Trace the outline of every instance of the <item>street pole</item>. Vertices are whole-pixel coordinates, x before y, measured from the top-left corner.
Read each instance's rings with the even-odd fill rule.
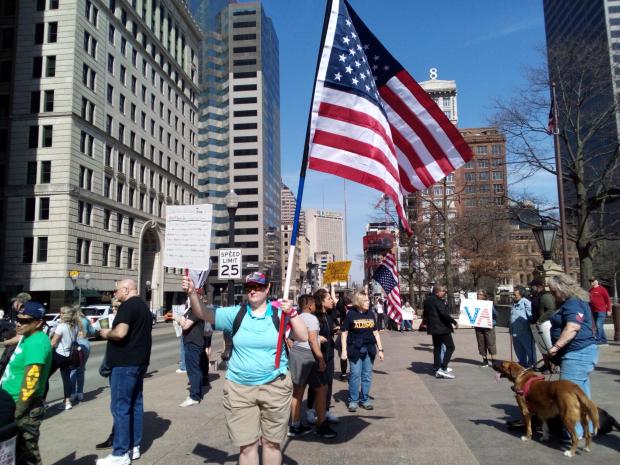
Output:
[[[230,249],[234,248],[234,241],[235,217],[236,207],[228,207],[229,221],[229,230],[228,245]],[[234,283],[234,279],[228,279],[228,306],[234,305],[235,295]]]
[[[620,270],[616,270],[614,273],[613,278],[613,304],[618,304],[618,300],[617,283],[617,275]]]
[[[554,134],[554,138],[556,165],[557,184],[559,209],[560,216],[561,236],[562,253],[563,257],[562,264],[564,269],[564,273],[568,273],[568,257],[567,238],[568,232],[566,226],[566,218],[564,204],[563,175],[562,163],[560,151],[559,126],[559,121],[557,109],[556,86],[555,82],[553,82],[552,87],[553,109],[555,121]]]

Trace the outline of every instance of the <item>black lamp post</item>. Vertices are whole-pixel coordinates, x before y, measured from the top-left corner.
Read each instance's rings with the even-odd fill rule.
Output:
[[[557,228],[546,219],[541,217],[541,225],[532,228],[533,234],[540,249],[544,260],[551,260],[557,234]]]
[[[226,195],[225,200],[229,216],[229,238],[228,244],[229,248],[234,248],[235,235],[234,231],[235,227],[235,214],[238,207],[238,195],[231,189],[229,193]],[[231,306],[234,305],[235,292],[234,285],[234,279],[228,279],[228,295],[227,299],[228,301],[227,305]]]

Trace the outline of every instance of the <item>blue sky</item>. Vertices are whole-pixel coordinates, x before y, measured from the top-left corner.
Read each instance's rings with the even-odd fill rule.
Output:
[[[428,80],[428,70],[433,67],[438,68],[438,78],[456,80],[458,90],[459,126],[463,128],[485,126],[492,113],[494,99],[508,96],[524,83],[523,67],[540,61],[540,49],[545,44],[542,0],[523,0],[519,2],[504,0],[449,1],[443,2],[424,0],[350,0],[351,5],[379,39],[418,81]],[[262,0],[267,13],[272,19],[279,39],[280,55],[282,177],[286,184],[296,193],[322,24],[326,2],[322,0]],[[347,200],[348,252],[353,262],[352,279],[362,281],[362,238],[366,224],[374,214],[373,207],[381,195],[378,191],[346,181]],[[344,192],[342,179],[308,170],[302,207],[344,211]],[[555,202],[554,180],[541,175],[509,187],[515,191],[528,190]]]

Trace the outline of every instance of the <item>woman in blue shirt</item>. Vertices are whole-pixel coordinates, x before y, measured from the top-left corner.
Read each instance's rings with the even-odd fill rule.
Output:
[[[557,311],[551,318],[551,337],[553,345],[549,351],[552,361],[560,366],[560,379],[572,381],[580,387],[589,398],[591,398],[591,390],[589,376],[594,369],[598,360],[598,350],[592,328],[592,317],[589,306],[589,293],[581,288],[575,280],[566,274],[560,274],[550,278],[549,287],[559,307]],[[576,425],[576,432],[579,437],[583,436],[583,429],[578,421]]]
[[[307,326],[300,319],[288,300],[282,300],[280,313],[267,299],[271,285],[264,273],[255,272],[248,275],[245,280],[246,302],[243,306],[221,307],[215,310],[206,307],[198,296],[191,278],[184,277],[182,286],[189,298],[194,315],[212,324],[215,330],[221,330],[232,334],[233,346],[225,381],[223,402],[228,433],[232,441],[240,450],[239,462],[250,465],[259,465],[259,439],[262,445],[263,463],[282,463],[280,445],[287,433],[293,385],[288,369],[288,360],[284,349],[281,354],[279,369],[274,364],[278,343],[278,330],[275,326],[274,311],[279,318],[287,318],[297,341],[304,342],[308,340]]]
[[[513,296],[514,297],[510,315],[510,331],[512,338],[514,348],[519,364],[526,368],[533,367],[536,361],[535,356],[536,355],[533,335],[530,328],[530,319],[532,318],[531,303],[525,296],[525,289],[521,286],[517,286],[514,291]]]

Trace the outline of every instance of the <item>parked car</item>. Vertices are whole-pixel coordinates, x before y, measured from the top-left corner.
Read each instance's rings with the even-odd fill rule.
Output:
[[[108,318],[111,312],[111,305],[90,305],[85,307],[81,307],[82,312],[89,320],[92,325],[96,325],[97,321],[103,318]]]
[[[53,334],[56,327],[60,321],[60,313],[45,313],[45,323],[44,332],[49,336]]]

